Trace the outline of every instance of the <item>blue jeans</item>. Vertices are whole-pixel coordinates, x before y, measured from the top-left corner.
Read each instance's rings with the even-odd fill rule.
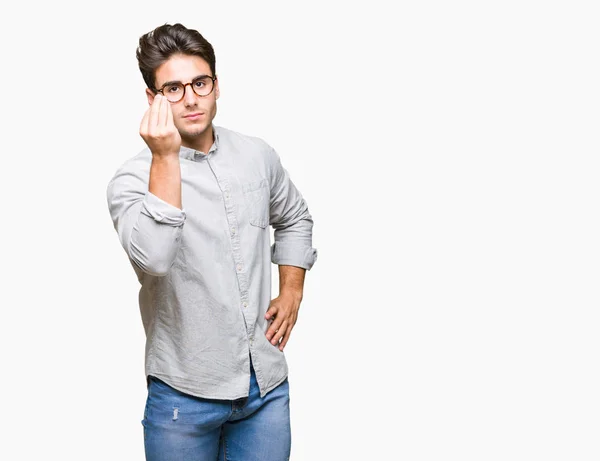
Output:
[[[197,397],[178,391],[154,376],[149,377],[147,401],[142,421],[146,461],[288,461],[291,449],[291,434],[289,404],[289,384],[287,379],[261,399],[254,370],[251,363],[250,392],[248,398],[233,400],[208,399]]]

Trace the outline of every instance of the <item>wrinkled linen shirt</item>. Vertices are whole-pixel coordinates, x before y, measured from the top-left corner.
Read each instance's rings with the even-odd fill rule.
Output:
[[[119,167],[107,186],[107,202],[114,227],[140,283],[139,306],[146,336],[145,357],[145,374],[156,376],[178,390],[198,397],[231,400],[249,396],[251,358],[262,398],[287,378],[288,368],[284,353],[266,339],[266,332],[271,322],[263,318],[271,302],[271,264],[297,266],[310,270],[317,257],[317,250],[312,247],[312,219],[306,202],[291,180],[276,151],[262,139],[242,134],[213,124],[214,142],[207,154],[182,146],[179,153],[182,184],[182,210],[148,192],[149,177],[152,155],[148,147]],[[274,242],[271,246],[269,225],[273,227]]]

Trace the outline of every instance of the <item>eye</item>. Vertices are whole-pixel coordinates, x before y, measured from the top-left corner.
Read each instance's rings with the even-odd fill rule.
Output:
[[[166,91],[170,93],[174,93],[178,91],[180,91],[180,87],[176,85],[172,85],[165,88],[165,92]]]
[[[194,81],[194,85],[198,88],[200,88],[205,85],[205,84],[204,80],[199,80],[195,82]]]

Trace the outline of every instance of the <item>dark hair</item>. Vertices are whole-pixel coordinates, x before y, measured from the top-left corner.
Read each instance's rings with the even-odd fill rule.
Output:
[[[216,59],[212,45],[196,30],[186,28],[180,22],[173,25],[165,24],[160,26],[140,37],[136,55],[141,73],[148,88],[155,90],[155,70],[175,54],[181,54],[197,56],[205,60],[209,65],[213,75],[216,76]]]

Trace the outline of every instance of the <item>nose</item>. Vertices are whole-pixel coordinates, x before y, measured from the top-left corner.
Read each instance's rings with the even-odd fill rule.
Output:
[[[183,99],[186,106],[195,105],[196,103],[196,98],[198,97],[195,93],[192,88],[192,83],[187,83],[184,87],[184,95]],[[188,89],[188,85],[189,85],[189,92]]]

